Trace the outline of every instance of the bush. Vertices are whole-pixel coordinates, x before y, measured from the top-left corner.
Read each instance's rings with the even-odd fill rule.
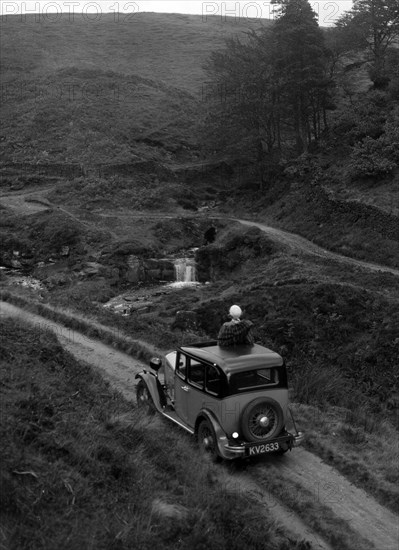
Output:
[[[374,91],[360,96],[358,101],[351,103],[348,107],[337,112],[335,124],[332,129],[333,134],[338,138],[340,144],[348,144],[352,146],[358,141],[363,139],[369,136],[375,139],[382,135],[385,122],[387,118],[387,101],[386,94],[380,91]]]
[[[380,178],[392,173],[399,165],[399,130],[398,126],[399,120],[399,115],[395,114],[391,120],[387,121],[384,127],[384,133],[376,139],[368,136],[354,146],[352,150],[349,166],[349,172],[353,180],[354,179],[371,176]]]

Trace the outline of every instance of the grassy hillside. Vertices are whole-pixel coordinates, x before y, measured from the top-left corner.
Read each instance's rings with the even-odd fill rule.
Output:
[[[260,26],[262,22],[246,20],[239,24],[232,21],[222,22],[216,17],[203,22],[201,16],[145,14],[136,15],[127,21],[116,23],[112,15],[103,15],[100,20],[87,22],[78,15],[70,22],[68,14],[56,22],[37,20],[28,16],[25,23],[17,16],[2,19],[1,58],[3,93],[1,151],[5,160],[24,162],[74,162],[90,164],[113,162],[131,162],[138,159],[156,159],[162,162],[193,156],[189,152],[198,146],[194,136],[199,110],[206,88],[202,65],[212,50],[221,46],[226,36]]]

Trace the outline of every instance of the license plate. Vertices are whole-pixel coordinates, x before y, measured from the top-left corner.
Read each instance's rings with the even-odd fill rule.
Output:
[[[248,447],[248,456],[252,456],[276,451],[280,449],[280,446],[278,442],[273,442],[271,443],[256,445]]]

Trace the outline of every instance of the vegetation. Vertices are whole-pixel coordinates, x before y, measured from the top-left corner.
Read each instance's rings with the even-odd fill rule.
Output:
[[[211,147],[236,151],[245,143],[245,162],[249,161],[247,152],[252,155],[259,169],[260,190],[264,191],[264,185],[276,169],[281,159],[300,155],[308,150],[313,142],[317,143],[327,126],[326,110],[331,106],[330,93],[332,82],[329,73],[329,53],[326,47],[323,34],[317,24],[316,15],[306,0],[283,2],[275,24],[257,33],[249,33],[245,41],[235,38],[230,39],[225,50],[213,52],[206,68],[215,85],[216,102],[208,118],[210,131],[205,134],[208,139],[217,130],[217,140],[211,139]]]
[[[399,111],[393,113],[389,120],[385,123],[382,134],[377,138],[367,136],[355,144],[352,150],[349,166],[349,173],[353,179],[358,179],[364,177],[374,177],[377,182],[388,174],[392,174],[399,166]]]
[[[201,459],[196,451],[177,430],[165,430],[161,419],[147,417],[110,389],[98,373],[78,363],[64,351],[52,334],[11,320],[2,320],[1,369],[1,512],[3,545],[10,549],[79,548],[168,548],[177,544],[181,548],[241,548],[249,543],[252,548],[263,548],[265,543],[273,550],[305,549],[307,544],[291,540],[276,527],[275,520],[264,515],[262,522],[258,523],[259,505],[253,496],[237,493],[234,488],[212,483],[212,466]]]
[[[341,41],[351,48],[366,49],[370,52],[372,61],[369,70],[370,77],[376,87],[386,87],[391,78],[387,65],[387,59],[390,52],[390,47],[394,45],[399,35],[399,9],[396,0],[355,0],[352,9],[341,17],[337,24],[338,28],[341,32]]]
[[[360,405],[355,411],[337,407],[319,407],[312,405],[297,405],[295,411],[303,423],[302,426],[307,435],[305,445],[307,449],[321,457],[326,462],[337,469],[357,486],[362,487],[371,494],[383,505],[388,507],[396,513],[399,505],[398,472],[395,465],[397,461],[397,449],[392,443],[397,437],[397,429],[383,416],[376,414],[372,414]]]

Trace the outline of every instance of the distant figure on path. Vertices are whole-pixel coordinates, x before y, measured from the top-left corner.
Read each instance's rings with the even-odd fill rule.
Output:
[[[229,347],[237,345],[254,345],[254,340],[253,329],[254,325],[250,320],[241,320],[242,310],[238,305],[232,305],[229,311],[230,321],[224,323],[221,328],[218,335],[218,345],[222,347]]]

